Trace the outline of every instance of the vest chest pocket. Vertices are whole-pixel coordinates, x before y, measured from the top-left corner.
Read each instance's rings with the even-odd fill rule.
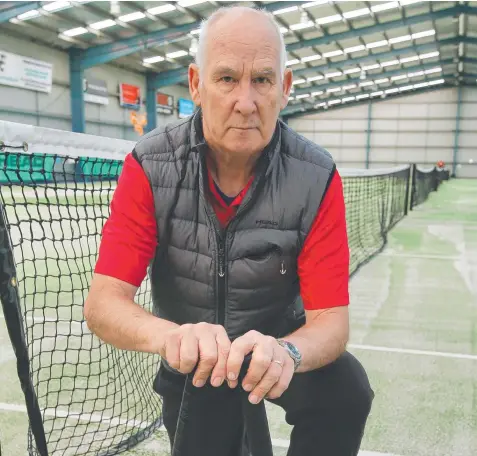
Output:
[[[276,245],[268,245],[257,249],[252,253],[246,254],[233,263],[237,263],[233,269],[247,277],[248,284],[256,283],[260,287],[274,285],[280,288],[280,284],[284,284],[288,282],[294,282],[297,278],[297,268],[296,264],[297,260],[296,255],[290,252],[286,252],[280,247]]]

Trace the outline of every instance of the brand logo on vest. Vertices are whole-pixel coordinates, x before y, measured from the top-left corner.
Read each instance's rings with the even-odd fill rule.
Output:
[[[278,222],[270,220],[256,220],[256,224],[259,225],[263,225],[278,226]]]

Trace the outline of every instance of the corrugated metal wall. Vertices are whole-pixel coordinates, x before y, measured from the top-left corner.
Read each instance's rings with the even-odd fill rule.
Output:
[[[290,119],[289,125],[300,133],[329,150],[340,167],[366,167],[367,144],[369,139],[369,167],[387,167],[410,162],[425,166],[433,166],[439,159],[452,166],[453,161],[458,93],[457,87],[423,94],[374,102],[371,107],[370,135],[367,134],[369,105],[364,105],[328,111],[300,118]],[[461,177],[477,177],[477,89],[463,87],[462,92],[462,99],[459,130],[456,174]]]

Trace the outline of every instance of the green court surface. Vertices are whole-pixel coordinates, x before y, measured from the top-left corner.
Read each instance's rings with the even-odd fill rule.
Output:
[[[364,364],[376,395],[362,445],[362,456],[477,456],[477,180],[452,180],[444,183],[422,206],[416,208],[391,231],[387,247],[382,253],[360,269],[351,282],[351,337],[349,349]],[[26,434],[27,424],[23,396],[17,379],[16,362],[3,319],[0,319],[0,436],[4,456],[26,456]],[[268,406],[270,426],[275,447],[275,456],[284,456],[290,432],[281,410],[274,406]],[[165,432],[159,431],[125,456],[164,456],[169,454],[169,447]]]

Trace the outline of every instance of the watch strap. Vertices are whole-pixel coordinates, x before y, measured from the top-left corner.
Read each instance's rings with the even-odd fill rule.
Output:
[[[298,368],[301,362],[301,355],[299,351],[294,344],[291,343],[282,339],[277,339],[278,344],[284,348],[292,359],[294,363],[294,370],[295,372]]]

